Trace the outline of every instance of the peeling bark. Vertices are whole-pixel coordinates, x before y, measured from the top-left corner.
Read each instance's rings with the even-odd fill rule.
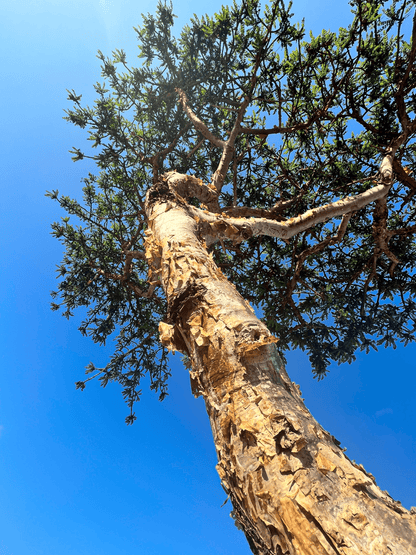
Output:
[[[147,196],[148,223],[146,253],[151,269],[150,281],[160,281],[168,299],[168,319],[160,324],[160,338],[163,344],[188,355],[192,364],[191,383],[194,394],[203,396],[211,424],[218,457],[217,469],[224,487],[232,501],[234,518],[245,534],[253,553],[260,555],[407,555],[416,553],[416,516],[379,489],[372,475],[348,459],[332,436],[320,426],[305,407],[298,388],[290,381],[273,343],[277,341],[215,264],[208,252],[197,221],[185,201],[176,194],[166,178],[152,187]]]
[[[280,238],[286,240],[320,223],[325,222],[332,218],[359,210],[374,201],[384,198],[390,189],[390,184],[379,184],[364,192],[350,197],[346,197],[340,200],[309,210],[302,214],[284,221],[278,221],[260,217],[243,218],[236,218],[223,214],[219,216],[192,206],[188,207],[191,213],[197,218],[212,228],[216,234],[240,242],[248,237],[264,235]]]

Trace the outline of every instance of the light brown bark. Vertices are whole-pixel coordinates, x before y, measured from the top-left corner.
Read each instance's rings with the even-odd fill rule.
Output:
[[[146,248],[153,281],[160,280],[168,299],[167,321],[160,324],[161,341],[167,346],[187,354],[192,362],[191,381],[194,394],[203,396],[211,423],[218,459],[217,468],[223,485],[232,501],[236,521],[244,531],[253,552],[260,555],[410,555],[416,552],[416,517],[378,488],[372,475],[349,460],[331,435],[318,424],[306,408],[297,387],[290,380],[275,349],[275,339],[246,302],[213,262],[199,233],[198,223],[182,200],[164,179],[148,193],[147,210],[149,225]]]

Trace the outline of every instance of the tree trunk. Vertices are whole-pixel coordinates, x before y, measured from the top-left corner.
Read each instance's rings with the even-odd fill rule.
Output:
[[[317,423],[306,408],[296,385],[290,381],[275,348],[276,340],[214,263],[198,233],[198,223],[186,209],[186,205],[164,179],[150,190],[147,201],[148,226],[146,248],[153,280],[160,278],[168,300],[167,322],[160,324],[161,343],[187,354],[192,364],[191,383],[194,394],[203,396],[210,420],[219,461],[217,467],[223,486],[232,501],[234,518],[244,532],[254,554],[288,555],[408,555],[416,553],[416,517],[378,488],[372,475],[348,459],[335,439]]]

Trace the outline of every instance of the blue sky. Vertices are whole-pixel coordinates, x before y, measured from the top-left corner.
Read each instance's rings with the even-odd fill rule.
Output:
[[[90,382],[84,392],[75,391],[74,382],[82,378],[86,364],[105,365],[110,348],[99,348],[78,333],[79,317],[68,321],[49,310],[49,293],[55,286],[55,267],[62,255],[60,244],[50,236],[50,222],[62,216],[57,205],[43,196],[46,190],[57,189],[69,195],[79,196],[81,178],[94,168],[87,162],[72,163],[68,149],[85,145],[86,135],[61,119],[67,106],[66,89],[73,89],[91,104],[94,99],[92,84],[101,78],[96,50],[109,54],[116,48],[124,48],[131,64],[139,63],[133,26],[140,25],[140,14],[154,11],[157,1],[109,0],[1,0],[2,33],[0,39],[2,51],[0,94],[2,113],[1,154],[0,295],[0,555],[59,555],[186,554],[249,555],[243,534],[236,529],[229,515],[230,505],[221,506],[225,499],[215,468],[215,453],[203,401],[192,398],[188,377],[177,356],[173,357],[170,396],[161,404],[145,384],[136,424],[128,428],[123,421],[127,413],[118,385],[102,389]],[[415,345],[366,355],[360,354],[355,364],[335,367],[324,381],[313,380],[308,361],[301,353],[289,353],[288,370],[293,380],[300,383],[307,405],[317,419],[348,448],[347,454],[375,475],[379,485],[406,506],[416,505]],[[350,21],[347,1],[294,0],[293,8],[299,19],[305,17],[307,26],[317,31],[325,27],[334,30]],[[174,4],[179,28],[194,12],[211,14],[222,5],[216,0],[187,3],[182,0]]]

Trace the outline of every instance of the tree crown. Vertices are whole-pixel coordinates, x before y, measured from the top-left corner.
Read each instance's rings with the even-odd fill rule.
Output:
[[[416,249],[415,160],[416,102],[415,87],[416,23],[408,33],[408,18],[414,11],[411,1],[352,1],[352,24],[338,31],[307,35],[303,24],[294,24],[290,4],[273,0],[262,9],[258,0],[243,0],[212,16],[194,17],[177,38],[172,33],[174,17],[171,5],[159,3],[155,15],[146,15],[137,33],[141,63],[138,68],[129,68],[124,51],[114,51],[110,59],[99,52],[104,82],[95,84],[97,99],[93,107],[84,107],[75,91],[68,92],[72,106],[65,119],[87,130],[94,149],[88,155],[74,147],[74,160],[92,157],[99,173],[85,177],[83,202],[48,192],[78,222],[73,226],[68,215],[53,225],[53,233],[65,244],[64,258],[57,271],[61,280],[54,296],[60,295],[65,316],[70,317],[77,306],[89,307],[80,332],[103,344],[112,333],[118,334],[114,355],[105,369],[86,368],[105,385],[109,380],[120,381],[131,410],[140,393],[140,379],[146,373],[162,399],[166,394],[169,371],[166,351],[159,343],[158,324],[166,315],[166,303],[157,279],[148,279],[145,253],[146,221],[144,202],[147,189],[167,172],[175,171],[202,179],[187,194],[188,206],[205,213],[210,229],[209,249],[222,272],[235,284],[243,296],[259,308],[270,331],[278,337],[281,351],[298,346],[308,352],[316,377],[324,376],[330,361],[352,362],[357,348],[367,349],[413,341],[416,329],[415,279]],[[386,187],[387,196],[333,213],[334,203],[345,198],[355,199],[378,186]],[[242,233],[244,222],[256,221],[284,228],[295,226],[293,235]],[[316,221],[315,212],[326,205],[329,216]],[[297,223],[307,216],[313,223],[303,230]],[[237,232],[231,234],[228,222],[237,222]]]

